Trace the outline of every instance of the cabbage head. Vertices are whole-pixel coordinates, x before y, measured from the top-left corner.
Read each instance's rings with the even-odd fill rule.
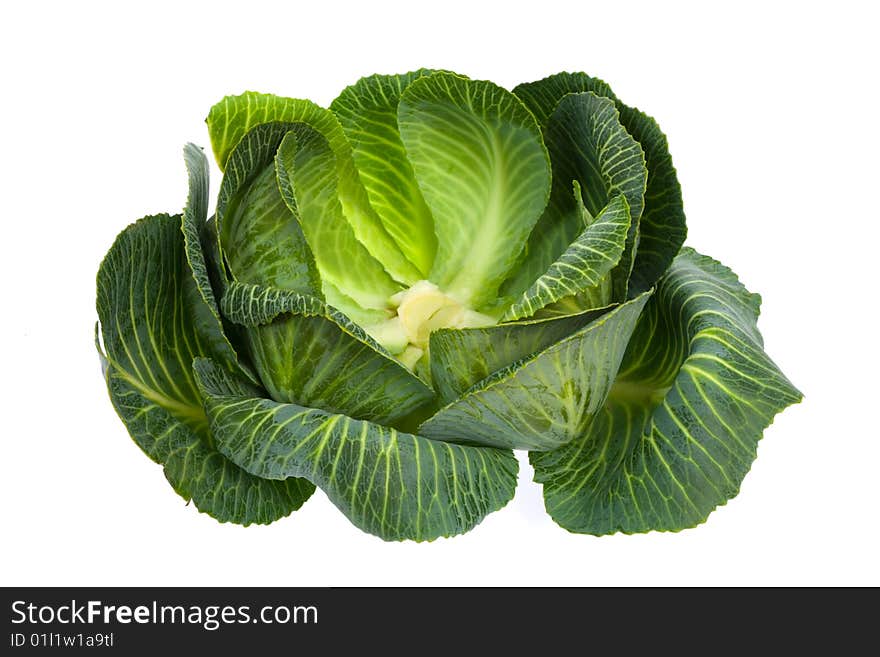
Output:
[[[145,216],[120,233],[98,270],[96,340],[111,401],[135,442],[164,472],[174,491],[220,522],[270,523],[299,509],[318,487],[355,526],[387,540],[427,540],[466,532],[513,498],[519,466],[513,450],[527,450],[551,517],[568,531],[598,535],[692,528],[738,492],[765,427],[800,395],[765,353],[756,325],[760,301],[722,264],[687,247],[681,192],[664,135],[653,118],[622,103],[604,82],[583,74],[559,74],[512,90],[444,71],[420,70],[401,75],[374,75],[345,88],[328,110],[311,102],[251,92],[222,99],[206,118],[214,155],[223,173],[214,214],[209,216],[208,161],[200,147],[184,147],[190,191],[182,214]]]

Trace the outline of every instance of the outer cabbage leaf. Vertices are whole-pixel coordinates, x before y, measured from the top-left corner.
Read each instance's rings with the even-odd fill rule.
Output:
[[[502,287],[502,296],[517,295],[548,269],[564,253],[583,230],[582,204],[591,218],[597,216],[613,197],[620,195],[626,199],[630,217],[625,247],[615,268],[610,274],[611,297],[618,302],[627,298],[627,283],[635,254],[647,175],[643,150],[620,123],[618,112],[612,101],[589,92],[564,96],[548,119],[543,129],[553,168],[553,186],[550,200],[521,255],[518,268]],[[571,195],[573,180],[582,193]]]
[[[765,353],[756,325],[760,298],[746,290],[728,268],[687,248],[673,262],[644,312],[629,345],[616,382],[596,419],[579,438],[553,451],[530,454],[536,481],[543,484],[546,508],[555,521],[572,532],[596,534],[684,529],[702,522],[714,508],[735,496],[756,455],[757,442],[776,414],[802,397]]]
[[[275,155],[283,139],[295,125],[283,123],[270,123],[257,126],[242,139],[231,154],[218,197],[217,220],[221,249],[233,278],[244,282],[274,286],[319,296],[321,295],[321,280],[316,264],[297,217],[284,201],[276,178]]]
[[[197,286],[186,256],[180,216],[159,215],[144,218],[121,232],[99,268],[97,309],[106,354],[102,354],[106,381],[113,405],[135,442],[151,459],[163,465],[166,477],[176,492],[216,519],[243,524],[271,522],[298,509],[315,489],[305,480],[268,481],[254,476],[239,468],[216,450],[192,371],[193,358],[204,356],[223,357],[212,351],[218,326]]]
[[[230,372],[245,376],[254,382],[258,382],[249,368],[240,360],[236,351],[226,334],[223,319],[220,314],[211,280],[208,255],[204,252],[212,247],[207,215],[209,182],[208,162],[202,149],[192,144],[187,144],[184,149],[184,157],[188,174],[189,191],[182,218],[182,226],[186,257],[198,291],[204,303],[192,303],[192,311],[202,315],[198,321],[203,330],[204,337],[209,343],[209,349]]]
[[[431,540],[469,531],[490,512],[500,509],[513,497],[518,465],[511,452],[492,448],[463,446],[434,441],[377,424],[298,405],[281,403],[259,397],[257,391],[240,381],[236,381],[209,360],[198,361],[196,367],[211,427],[221,452],[256,476],[283,481],[292,476],[308,478],[324,490],[331,501],[359,528],[387,540]]]
[[[616,96],[609,85],[601,79],[590,76],[584,73],[574,73],[562,72],[534,82],[518,84],[512,92],[519,97],[535,116],[539,124],[543,127],[556,109],[560,100],[566,95],[574,93],[591,92],[596,95],[618,101]]]

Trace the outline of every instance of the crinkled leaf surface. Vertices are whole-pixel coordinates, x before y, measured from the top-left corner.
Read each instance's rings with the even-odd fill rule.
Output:
[[[469,80],[451,73],[439,72],[416,79],[401,94],[398,110],[400,135],[420,189],[433,216],[437,243],[437,253],[429,279],[462,303],[483,311],[496,302],[497,290],[515,265],[527,238],[546,204],[550,187],[550,166],[539,128],[532,116],[515,96],[490,82]]]
[[[236,381],[206,359],[196,365],[212,430],[220,448],[228,457],[257,476],[283,481],[292,476],[308,478],[321,488],[331,500],[357,527],[387,540],[426,540],[467,532],[491,512],[502,508],[514,495],[518,465],[510,451],[437,442],[377,424],[319,410],[255,397],[255,391]]]
[[[396,280],[409,284],[420,278],[417,268],[408,261],[384,227],[379,217],[371,207],[365,190],[354,167],[351,148],[338,121],[332,112],[309,101],[250,92],[235,96],[228,96],[211,108],[207,122],[214,152],[221,169],[225,170],[234,149],[247,133],[257,125],[273,122],[305,124],[326,138],[333,155],[338,185],[336,190],[343,213],[357,238]]]
[[[208,162],[202,149],[192,144],[187,144],[184,149],[184,157],[188,174],[189,190],[187,201],[182,218],[182,227],[186,257],[194,279],[196,288],[204,303],[191,303],[192,311],[200,315],[198,323],[203,329],[203,337],[209,343],[209,352],[215,354],[220,363],[232,372],[255,381],[254,377],[248,368],[241,363],[235,350],[226,335],[211,282],[205,252],[206,242],[210,240],[207,215],[208,199]]]
[[[604,308],[614,303],[626,301],[628,284],[620,274],[622,270],[618,266],[621,262],[632,262],[632,255],[636,246],[635,242],[627,240],[631,219],[627,210],[628,226],[625,231],[623,245],[620,255],[612,263],[600,261],[602,274],[594,284],[578,287],[568,284],[562,289],[553,290],[553,301],[539,307],[531,316],[535,319],[543,319],[561,317],[581,313],[585,311]],[[582,234],[574,244],[583,239],[589,240],[589,228],[594,220],[583,203],[579,182],[573,181],[574,194],[579,211],[588,227],[587,232]],[[597,278],[592,275],[587,283],[591,283]],[[565,259],[571,247],[559,259]],[[608,206],[614,206],[616,196]],[[572,292],[557,298],[558,294]],[[555,267],[558,261],[551,266],[552,271]],[[605,213],[604,209],[600,217]]]
[[[133,439],[150,458],[163,465],[166,477],[178,494],[193,501],[199,510],[220,520],[246,524],[271,522],[299,508],[315,489],[309,482],[299,479],[268,481],[249,474],[219,453],[215,448],[192,371],[193,358],[219,355],[212,352],[217,322],[208,309],[196,309],[197,304],[205,304],[188,264],[180,216],[157,215],[139,220],[120,234],[99,268],[97,307],[104,347],[105,375],[111,400]]]
[[[611,100],[588,92],[563,96],[548,120],[543,131],[553,168],[553,185],[550,200],[529,240],[518,268],[504,286],[503,294],[509,294],[526,288],[569,248],[583,230],[580,205],[582,201],[591,217],[596,217],[614,196],[623,195],[629,207],[630,220],[625,248],[612,275],[613,297],[617,300],[624,300],[636,244],[647,176],[644,155],[641,148],[620,123],[618,111]],[[583,195],[572,196],[572,181],[577,183]]]
[[[498,371],[476,384],[459,399],[447,405],[420,426],[419,433],[433,439],[520,449],[550,450],[581,436],[603,404],[613,382],[630,336],[649,294],[644,294],[608,312],[586,326],[528,359]]]
[[[397,110],[401,94],[412,81],[432,72],[424,69],[398,75],[373,75],[362,79],[345,89],[331,104],[331,110],[336,114],[351,145],[355,163],[371,204],[382,220],[384,226],[407,258],[417,267],[422,278],[428,278],[437,248],[433,217],[420,191],[398,129]]]
[[[542,127],[546,125],[550,117],[556,109],[560,100],[566,95],[574,93],[591,92],[598,96],[609,98],[616,101],[617,99],[610,86],[601,79],[589,76],[583,73],[574,73],[562,72],[534,82],[518,84],[513,90],[513,94],[520,98],[533,114],[538,122]]]
[[[433,400],[433,391],[383,349],[356,324],[315,298],[279,289],[232,282],[222,300],[223,313],[233,322],[244,326],[253,362],[272,398],[277,401],[290,402],[387,424],[391,424]]]
[[[618,104],[621,121],[628,131],[641,145],[645,153],[648,175],[644,208],[640,221],[638,248],[629,281],[630,295],[651,288],[666,270],[684,242],[687,234],[680,184],[669,152],[667,139],[654,119],[637,109]]]
[[[505,313],[501,320],[507,321],[530,317],[540,310],[566,297],[578,295],[600,286],[605,278],[619,262],[624,252],[631,222],[629,210],[625,197],[621,195],[614,198],[584,230],[581,234],[550,267]],[[600,299],[598,305],[603,305],[611,299]]]
[[[254,284],[269,285],[319,296],[321,287],[319,274],[298,219],[282,198],[276,177],[274,161],[276,152],[285,136],[294,126],[282,123],[268,123],[256,126],[239,143],[231,154],[219,194],[217,212],[221,248],[232,275],[237,280]]]
[[[553,451],[531,454],[536,481],[543,484],[546,508],[556,522],[573,532],[596,534],[684,529],[702,522],[714,508],[735,496],[755,457],[758,440],[776,414],[802,397],[765,353],[756,325],[760,297],[749,293],[726,266],[686,248],[673,263],[644,312],[631,341],[618,378],[602,410],[579,438]]]
[[[620,113],[620,122],[634,139],[639,142],[644,152],[648,172],[643,211],[639,221],[639,243],[629,284],[631,295],[651,287],[667,268],[686,238],[686,224],[680,187],[668,148],[667,139],[653,118],[620,102],[605,82],[581,73],[560,73],[538,81],[517,86],[513,91],[534,114],[541,125],[545,126],[562,98],[569,93],[591,92],[612,99]]]
[[[548,120],[545,135],[554,169],[554,190],[541,225],[546,225],[547,219],[555,214],[554,224],[566,225],[566,237],[579,227],[579,213],[568,188],[571,180],[578,181],[582,189],[584,206],[595,217],[614,195],[621,194],[626,200],[631,218],[624,248],[620,260],[612,273],[612,292],[616,300],[625,300],[628,280],[632,269],[644,200],[647,172],[643,150],[620,123],[618,111],[612,101],[590,92],[564,96]]]
[[[632,217],[637,221],[642,212],[647,173],[642,149],[620,123],[618,112],[612,100],[587,92],[564,96],[548,120],[545,137],[554,168],[555,180],[548,211],[557,213],[559,219],[580,228],[581,220],[571,190],[572,181],[577,181],[581,187],[584,206],[595,217],[615,195],[625,196]]]

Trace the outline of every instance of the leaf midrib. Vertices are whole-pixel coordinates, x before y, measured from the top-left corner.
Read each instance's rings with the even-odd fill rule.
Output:
[[[114,372],[133,387],[148,400],[163,408],[188,425],[197,429],[207,428],[207,417],[201,405],[188,404],[168,396],[162,392],[148,386],[133,376],[112,359],[107,358]]]
[[[491,144],[493,170],[488,188],[489,192],[483,214],[479,219],[481,228],[472,241],[471,254],[491,253],[494,249],[492,248],[503,220],[502,212],[506,195],[507,184],[505,170],[507,164],[503,146],[498,135],[490,132],[487,136]],[[464,301],[473,306],[474,291],[482,285],[491,264],[490,259],[483,259],[478,254],[477,258],[469,258],[466,265],[448,287],[463,297]]]

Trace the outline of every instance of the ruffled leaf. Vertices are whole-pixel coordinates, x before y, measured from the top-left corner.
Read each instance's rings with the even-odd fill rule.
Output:
[[[533,316],[540,310],[565,298],[589,293],[594,289],[601,288],[604,280],[619,263],[625,251],[631,220],[626,198],[621,195],[614,198],[584,230],[581,234],[551,266],[503,315],[502,320],[507,321]],[[600,296],[593,307],[609,304],[612,299]],[[614,294],[609,279],[608,292]]]
[[[556,450],[531,454],[536,481],[543,484],[546,508],[555,521],[570,531],[594,534],[685,529],[704,521],[712,510],[735,496],[756,455],[757,442],[776,414],[802,397],[763,350],[757,326],[759,298],[747,291],[728,268],[687,248],[675,260],[648,305],[632,339],[618,377],[601,411],[580,437]]]
[[[305,477],[317,484],[353,524],[386,540],[432,540],[469,531],[489,513],[502,508],[514,495],[518,465],[511,452],[492,448],[462,446],[433,441],[378,424],[310,408],[253,397],[253,390],[232,379],[209,360],[198,361],[196,369],[204,395],[211,428],[221,452],[256,476],[283,481],[290,477]]]
[[[620,114],[619,121],[641,146],[644,152],[648,173],[643,212],[639,220],[640,239],[629,283],[630,293],[635,294],[651,287],[668,267],[684,242],[687,232],[680,187],[668,148],[667,140],[654,119],[640,111],[623,104],[614,94],[605,82],[582,73],[560,73],[541,80],[517,86],[513,91],[535,115],[539,123],[544,126],[564,96],[573,93],[591,92],[613,100]],[[533,248],[546,247],[548,254],[561,247],[550,240],[542,240],[545,234],[535,233]]]
[[[216,322],[201,296],[187,260],[180,216],[159,215],[144,218],[121,233],[103,261],[97,275],[98,292],[97,308],[105,351],[102,355],[110,399],[134,440],[149,457],[164,466],[165,475],[177,493],[217,520],[246,524],[271,522],[298,509],[315,489],[305,480],[268,481],[254,476],[239,468],[216,450],[191,368],[194,357],[222,355],[212,352]]]

